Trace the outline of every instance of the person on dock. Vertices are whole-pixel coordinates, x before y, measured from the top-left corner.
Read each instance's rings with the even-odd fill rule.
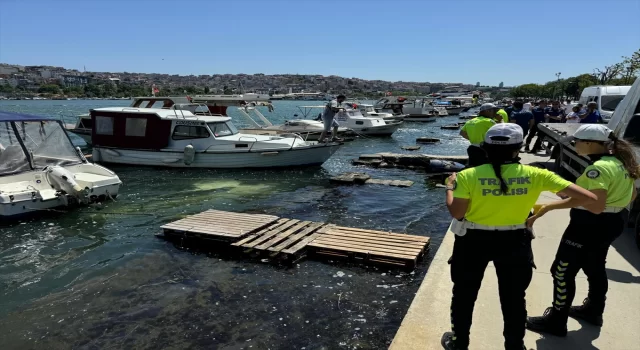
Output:
[[[329,102],[325,107],[322,118],[324,123],[324,128],[319,138],[319,142],[323,142],[327,141],[325,138],[333,126],[332,141],[343,141],[337,138],[337,136],[339,125],[335,118],[335,114],[339,112],[344,112],[345,108],[341,105],[346,99],[345,95],[340,94],[342,95],[338,95],[336,99]]]
[[[627,206],[638,196],[633,182],[640,178],[640,168],[630,144],[623,140],[618,139],[612,131],[604,125],[593,124],[582,126],[572,135],[576,142],[576,150],[579,155],[588,156],[592,162],[577,180],[577,184],[589,190],[599,198],[596,202],[586,203],[577,198],[569,198],[542,206],[537,213],[528,220],[529,225],[549,211],[558,209],[571,208],[569,224],[564,233],[551,268],[553,279],[553,296],[552,307],[547,308],[541,317],[529,317],[526,324],[528,329],[566,337],[568,316],[581,319],[597,326],[602,326],[608,282],[605,265],[609,246],[623,233],[628,212]],[[576,290],[575,277],[581,268],[587,277],[589,286],[588,296],[581,306],[571,306]]]
[[[586,112],[580,115],[581,120],[580,123],[603,123],[603,119],[601,116],[600,112],[598,110],[598,106],[597,102],[593,101],[587,104]]]
[[[524,104],[522,100],[518,100],[513,103],[513,109],[511,113],[511,117],[510,121],[520,126],[523,130],[523,136],[526,137],[529,131],[532,127],[534,123],[534,118],[533,114],[529,111],[524,109]]]
[[[484,139],[486,133],[492,126],[496,124],[496,119],[501,118],[497,113],[498,107],[491,103],[486,103],[481,106],[477,117],[470,120],[465,123],[460,132],[461,136],[468,140],[472,144],[467,148],[468,158],[468,166],[472,167],[488,163],[487,162],[486,153],[480,146]]]
[[[551,107],[548,107],[545,112],[546,121],[549,123],[562,123],[565,121],[566,115],[564,111],[564,109],[562,109],[559,101],[553,101],[551,105]]]
[[[565,180],[548,170],[520,164],[518,155],[524,140],[522,128],[515,123],[501,123],[493,126],[487,132],[482,146],[486,151],[490,164],[466,169],[447,178],[446,204],[450,213],[454,219],[451,230],[456,234],[452,255],[450,259],[452,281],[454,285],[451,306],[452,331],[444,334],[441,341],[444,348],[450,350],[468,348],[473,309],[488,262],[493,261],[498,279],[500,299],[504,322],[505,349],[525,349],[523,340],[525,333],[526,312],[525,292],[531,280],[534,266],[531,244],[532,233],[525,225],[531,210],[542,191],[562,192],[583,202],[596,199],[595,195]]]
[[[536,140],[534,144],[533,149],[529,149],[529,146],[534,137],[538,134],[538,124],[546,122],[546,110],[547,102],[543,100],[544,101],[539,101],[538,105],[530,111],[534,117],[534,123],[529,131],[525,146],[525,152],[533,153],[534,154],[541,150],[542,142],[543,137],[540,135]]]
[[[580,107],[576,105],[572,107],[572,111],[567,115],[565,123],[580,123],[580,116],[579,118]]]

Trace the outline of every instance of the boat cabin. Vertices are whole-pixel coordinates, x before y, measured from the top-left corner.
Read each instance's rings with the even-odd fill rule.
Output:
[[[63,166],[79,164],[84,162],[83,156],[73,145],[65,131],[61,122],[51,118],[22,114],[9,113],[0,111],[0,177],[29,171],[42,170],[46,167],[54,165]]]
[[[197,148],[200,143],[204,149],[217,137],[229,136],[239,133],[230,118],[223,116],[207,116],[197,115],[188,110],[174,109],[140,108],[130,108],[111,107],[90,110],[91,119],[94,126],[92,130],[92,144],[97,147],[111,147],[115,148],[155,150],[176,148],[181,149],[190,144]]]

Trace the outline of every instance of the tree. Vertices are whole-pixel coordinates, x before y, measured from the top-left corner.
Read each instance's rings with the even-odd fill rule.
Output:
[[[210,88],[207,86],[205,86],[204,91],[205,94],[209,94],[210,92]]]
[[[640,71],[640,49],[633,53],[631,57],[627,57],[623,56],[623,61],[622,63],[624,67],[622,75],[623,84],[632,84]]]
[[[43,85],[38,89],[38,93],[58,94],[60,94],[61,91],[59,86],[54,84],[46,84],[48,85]]]
[[[107,97],[112,97],[117,91],[115,84],[111,83],[107,83],[103,85],[104,96]]]
[[[603,70],[597,69],[599,68],[594,69],[593,75],[598,81],[599,85],[607,85],[611,80],[615,78],[623,72],[624,68],[623,63],[617,63],[609,66],[605,66]]]
[[[12,93],[14,92],[14,88],[9,84],[0,84],[0,92],[3,93]]]

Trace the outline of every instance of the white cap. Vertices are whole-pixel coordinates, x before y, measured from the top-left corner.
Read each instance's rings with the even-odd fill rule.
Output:
[[[580,126],[573,136],[574,139],[596,141],[604,142],[611,141],[610,136],[613,131],[606,126],[601,124],[587,124]]]
[[[494,109],[500,109],[494,104],[490,103],[486,103],[481,105],[479,111],[482,111]]]
[[[484,142],[487,144],[502,145],[514,145],[523,143],[523,129],[519,125],[512,123],[499,123],[491,127],[487,132],[485,136]]]

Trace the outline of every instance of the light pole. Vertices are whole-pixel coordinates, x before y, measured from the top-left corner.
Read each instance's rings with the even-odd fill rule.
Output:
[[[559,72],[555,73],[555,74],[557,78],[557,83],[555,88],[554,86],[554,100],[556,96],[555,95],[556,89],[559,85],[560,75],[561,77],[561,72]]]

